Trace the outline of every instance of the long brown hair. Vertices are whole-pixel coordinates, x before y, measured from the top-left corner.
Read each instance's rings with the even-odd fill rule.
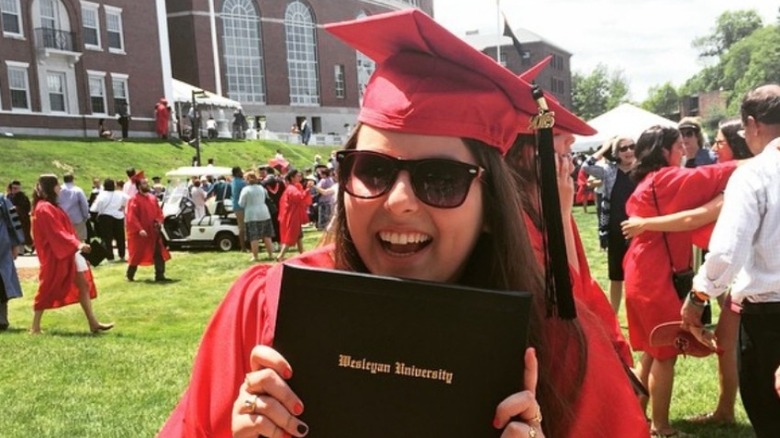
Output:
[[[58,207],[58,201],[57,203],[58,196],[54,188],[59,184],[57,176],[53,174],[43,174],[39,176],[37,184],[33,193],[33,209],[41,201],[46,201]]]
[[[544,415],[557,420],[544,423],[543,428],[547,436],[566,436],[574,418],[573,407],[578,395],[584,367],[584,339],[576,321],[557,321],[553,323],[555,333],[543,333],[553,328],[545,317],[544,290],[541,271],[532,249],[524,223],[520,218],[521,202],[511,170],[500,155],[497,149],[476,140],[464,139],[466,145],[480,166],[487,170],[481,175],[484,228],[489,232],[483,232],[470,255],[458,284],[500,290],[530,291],[533,295],[533,301],[529,340],[530,345],[536,348],[540,366],[537,390],[538,400]],[[348,175],[339,171],[339,186],[335,230],[337,236],[334,255],[337,269],[361,272],[368,272],[356,249],[349,230],[344,212],[345,180]],[[556,359],[556,352],[550,351],[548,339],[555,335],[557,347],[577,349],[581,363],[576,365],[580,375],[570,376],[567,372],[572,366]],[[344,148],[356,149],[360,126],[357,126]]]

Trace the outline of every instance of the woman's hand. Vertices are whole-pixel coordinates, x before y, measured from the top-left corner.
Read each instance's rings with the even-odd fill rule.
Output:
[[[525,364],[524,381],[525,390],[511,395],[505,399],[498,405],[493,425],[498,429],[504,429],[501,438],[517,437],[522,438],[540,438],[544,437],[541,427],[542,415],[540,406],[536,400],[535,394],[538,378],[538,362],[533,348],[527,348],[524,359]]]
[[[556,154],[557,160],[556,164],[557,178],[557,182],[562,213],[565,222],[568,219],[573,207],[574,197],[574,182],[571,175],[573,173],[574,167],[570,153],[561,155]]]
[[[631,217],[621,223],[621,227],[623,234],[626,239],[630,239],[639,235],[642,234],[645,230],[646,223],[645,218],[637,217]]]
[[[238,438],[247,437],[255,438],[259,436],[271,438],[302,437],[308,433],[308,426],[296,418],[304,411],[302,402],[289,387],[285,381],[292,376],[292,369],[283,356],[270,347],[259,345],[252,350],[250,358],[251,372],[247,374],[233,407],[232,428],[233,436]]]
[[[89,244],[85,243],[81,243],[78,248],[81,253],[87,254],[91,252],[91,247]]]

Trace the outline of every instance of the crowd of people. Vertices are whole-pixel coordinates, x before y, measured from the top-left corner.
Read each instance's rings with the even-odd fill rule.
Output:
[[[575,134],[593,134],[592,128],[551,99],[556,125],[528,127],[530,118],[547,109],[533,98],[529,83],[467,45],[417,9],[326,26],[338,38],[377,61],[377,68],[367,87],[357,124],[345,147],[324,164],[319,156],[309,171],[292,168],[280,153],[266,166],[251,169],[233,168],[231,178],[193,178],[187,191],[200,215],[207,199],[215,197],[217,215],[236,215],[241,250],[249,249],[255,263],[262,241],[268,260],[282,261],[292,245],[301,253],[286,263],[508,291],[530,291],[533,297],[523,383],[496,406],[492,425],[507,437],[581,436],[660,437],[685,436],[670,420],[675,361],[680,354],[718,353],[720,392],[715,410],[691,421],[734,424],[737,388],[758,438],[780,436],[780,261],[776,249],[780,241],[780,84],[757,86],[743,98],[739,117],[722,121],[710,148],[699,120],[685,117],[676,127],[650,126],[637,138],[616,135],[581,163],[582,172],[601,181],[597,204],[599,243],[608,253],[609,295],[594,280],[572,212],[576,192],[571,148]],[[188,387],[158,436],[306,436],[310,427],[299,419],[306,403],[287,382],[296,367],[273,347],[282,265],[255,264],[232,285],[204,332]],[[98,215],[98,232],[110,251],[114,239],[121,259],[128,239],[128,280],[133,281],[138,265],[155,265],[155,281],[165,281],[165,263],[170,257],[159,235],[163,217],[153,187],[141,173],[129,168],[121,195],[115,195],[120,184],[108,178],[90,202],[67,173],[62,188],[54,175],[41,175],[33,197],[33,236],[41,267],[32,332],[39,333],[42,311],[79,301],[93,333],[112,329],[113,324],[98,322],[89,302],[97,294],[89,265],[79,253],[88,251],[90,212]],[[0,263],[5,264],[27,246],[17,192],[0,200],[0,242]],[[1,265],[0,329],[8,327],[6,301],[19,296],[18,280]],[[301,227],[308,222],[327,233],[324,245],[305,253]],[[715,297],[722,307],[714,335],[707,327],[706,309]],[[624,288],[629,340],[624,339],[617,319]],[[543,147],[554,149],[554,164],[540,165]],[[550,214],[561,220],[561,236],[551,236]],[[708,252],[697,274],[694,245]],[[556,255],[565,257],[564,272],[550,261]],[[561,273],[571,281],[570,288],[553,279]],[[383,39],[367,38],[367,28]],[[634,364],[631,351],[642,353]]]

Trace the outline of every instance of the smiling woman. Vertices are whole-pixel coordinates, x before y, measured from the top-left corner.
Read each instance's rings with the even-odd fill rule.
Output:
[[[611,343],[599,321],[583,306],[578,320],[545,319],[546,303],[542,279],[523,222],[518,220],[522,200],[512,172],[503,158],[536,109],[529,84],[437,25],[431,18],[414,9],[328,26],[329,32],[379,63],[366,90],[357,128],[338,157],[340,163],[336,221],[334,225],[335,245],[308,252],[287,262],[293,264],[470,286],[503,291],[530,291],[533,296],[529,348],[525,353],[523,388],[507,388],[504,400],[489,408],[495,412],[492,427],[503,431],[503,437],[594,436],[647,437],[647,425]],[[159,436],[305,436],[310,427],[299,419],[305,405],[288,382],[295,368],[273,347],[282,267],[254,266],[232,286],[206,331],[194,367],[190,385]],[[577,134],[592,133],[593,129],[551,99],[559,130]]]

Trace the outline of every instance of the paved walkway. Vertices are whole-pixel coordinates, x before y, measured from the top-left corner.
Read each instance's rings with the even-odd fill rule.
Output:
[[[15,265],[17,269],[24,268],[39,268],[40,264],[37,256],[35,255],[26,255],[20,256],[15,260]]]

